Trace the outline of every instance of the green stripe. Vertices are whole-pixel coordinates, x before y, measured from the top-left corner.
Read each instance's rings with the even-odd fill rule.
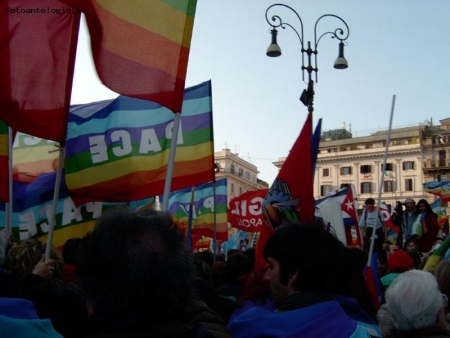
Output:
[[[139,154],[140,143],[132,143],[132,152],[127,155],[118,157],[113,154],[112,147],[108,147],[107,154],[108,152],[108,160],[104,162],[93,164],[91,154],[89,150],[84,152],[78,153],[71,157],[67,157],[65,161],[66,161],[65,169],[67,174],[75,173],[81,170],[94,167],[100,167],[105,164],[133,157],[149,157],[156,156],[167,150],[171,141],[164,137],[158,140],[162,150],[158,152],[154,152],[150,154]],[[182,148],[191,147],[209,142],[211,142],[211,128],[204,128],[196,131],[183,133],[183,144],[177,146],[178,151],[182,151]],[[167,142],[168,146],[164,147]]]
[[[198,0],[161,0],[162,3],[166,4],[166,5],[176,9],[183,13],[185,13],[187,16],[194,17],[196,9],[197,1]]]
[[[1,119],[0,122],[0,134],[8,134],[8,127],[5,122],[4,123]]]

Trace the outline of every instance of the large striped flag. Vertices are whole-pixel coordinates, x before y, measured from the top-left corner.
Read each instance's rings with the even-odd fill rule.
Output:
[[[0,202],[8,202],[9,196],[9,185],[8,181],[9,175],[9,151],[8,130],[8,126],[4,122],[0,120]]]
[[[36,179],[39,175],[56,171],[57,167],[59,152],[55,141],[47,140],[21,133],[17,133],[14,140],[13,147],[13,177],[14,181],[30,183]]]
[[[430,193],[438,196],[442,198],[442,202],[449,202],[450,200],[450,182],[442,182],[430,181],[432,182],[427,182],[423,184],[424,192]]]
[[[214,211],[216,214],[216,239],[226,241],[228,238],[227,215],[227,179],[222,179],[218,181],[195,186],[192,213],[192,235],[199,235],[214,238]],[[192,189],[190,188],[171,193],[168,205],[168,211],[172,216],[177,224],[182,228],[187,228],[191,201]],[[214,204],[214,183],[215,189],[216,199]]]
[[[116,99],[71,107],[65,162],[66,180],[72,198],[77,205],[91,201],[121,201],[136,200],[161,195],[164,189],[174,117],[170,110],[153,102],[121,96]],[[212,181],[214,177],[211,82],[207,81],[197,86],[186,89],[183,103],[172,184],[173,191]]]
[[[441,198],[437,198],[435,201],[430,204],[430,206],[435,213],[437,214],[438,218],[439,229],[441,229],[442,230],[444,225],[447,221],[448,219],[446,214],[446,210],[445,206],[443,209],[442,204],[442,200]]]
[[[82,8],[86,18],[91,38],[91,44],[96,70],[103,84],[116,92],[128,96],[157,102],[175,112],[181,112],[190,46],[197,0],[61,0],[77,8]]]
[[[80,17],[80,12],[76,10],[70,13],[62,12],[62,3],[57,0],[2,0],[0,13],[0,118],[15,130],[64,143],[65,141],[75,59],[75,54]],[[59,9],[59,13],[54,12]]]
[[[56,172],[43,174],[31,183],[14,182],[13,219],[12,232],[16,241],[24,240],[30,238],[38,238],[45,242],[49,229],[49,218],[52,211],[53,198],[53,194],[56,178]],[[57,202],[53,240],[53,244],[58,247],[63,246],[66,240],[74,237],[81,238],[94,227],[96,220],[101,214],[101,213],[118,205],[118,203],[94,202],[90,202],[76,207],[68,194],[68,191],[64,181],[64,176],[62,176],[59,197]],[[136,207],[152,203],[153,199],[147,199],[144,200],[125,203],[131,207]],[[5,218],[5,204],[0,203],[0,228],[5,226],[4,222]]]

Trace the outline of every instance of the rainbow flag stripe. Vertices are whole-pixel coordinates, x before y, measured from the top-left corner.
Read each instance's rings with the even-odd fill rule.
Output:
[[[192,236],[201,236],[214,237],[214,184],[216,185],[215,189],[216,197],[215,203],[216,219],[216,235],[218,240],[228,240],[228,235],[227,224],[228,220],[227,211],[227,182],[225,178],[218,181],[195,186],[193,206]],[[189,210],[192,192],[190,188],[171,193],[168,205],[168,211],[177,223],[183,225],[188,224],[189,218]]]
[[[84,9],[91,37],[91,43],[95,65],[100,78],[105,85],[118,93],[129,96],[157,102],[175,112],[181,111],[185,81],[197,0],[136,0],[132,1],[114,0],[93,0],[84,3]]]
[[[111,202],[137,200],[162,194],[166,175],[174,115],[170,110],[156,103],[122,96],[113,100],[72,107],[69,119],[65,164],[66,180],[72,198],[77,205],[90,201],[106,201]],[[185,90],[172,183],[172,190],[178,190],[213,180],[213,144],[211,82],[209,81]]]

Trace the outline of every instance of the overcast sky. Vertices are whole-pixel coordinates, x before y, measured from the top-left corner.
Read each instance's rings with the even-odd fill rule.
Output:
[[[282,2],[296,9],[303,21],[305,42],[314,40],[314,26],[317,19],[324,14],[335,14],[344,19],[350,28],[350,35],[346,42],[345,54],[350,66],[345,70],[334,70],[333,65],[338,53],[338,41],[327,36],[320,41],[318,58],[319,80],[315,87],[314,123],[323,118],[322,131],[342,128],[343,124],[356,136],[363,136],[380,129],[388,129],[393,94],[396,98],[393,127],[418,125],[432,118],[435,124],[450,115],[447,105],[450,83],[450,0],[380,0],[376,1],[356,0],[288,0]],[[265,53],[270,41],[270,28],[265,18],[265,10],[275,2],[266,0],[198,0],[186,85],[188,87],[208,80],[212,80],[215,150],[220,150],[226,147],[257,166],[260,172],[258,177],[271,183],[276,178],[277,168],[271,163],[288,154],[306,119],[307,109],[298,99],[306,85],[302,82],[301,65],[301,44],[291,28],[279,29],[278,41],[283,53],[280,58],[268,58]],[[92,65],[88,34],[82,24],[77,58],[72,103],[85,103],[117,97],[100,83]],[[270,14],[276,14],[300,31],[299,21],[286,9],[276,10]],[[317,35],[342,26],[335,20],[324,18],[317,27]]]

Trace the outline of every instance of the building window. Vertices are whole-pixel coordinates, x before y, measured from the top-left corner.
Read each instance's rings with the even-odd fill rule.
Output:
[[[351,187],[351,184],[349,183],[342,183],[341,185],[340,183],[340,188],[344,188]]]
[[[368,193],[372,193],[372,191],[371,182],[362,182],[361,185],[361,193],[365,194]]]
[[[415,169],[414,161],[406,161],[402,163],[403,169],[404,170],[411,170]]]
[[[325,177],[329,177],[330,175],[330,173],[329,168],[325,168],[324,167],[322,176]]]
[[[371,165],[361,165],[360,168],[360,173],[365,174],[371,173]]]
[[[444,150],[439,150],[439,166],[446,166],[446,151]]]
[[[246,171],[245,174],[245,179],[250,180],[250,173]]]
[[[321,196],[327,196],[329,192],[330,192],[332,187],[330,186],[332,185],[321,185],[321,189],[320,190]]]
[[[341,167],[340,170],[340,175],[351,175],[352,173],[352,167]]]
[[[244,173],[242,168],[239,168],[239,172],[238,176],[241,177],[243,177],[244,174],[242,173]]]
[[[243,192],[243,191],[242,187],[239,187],[239,194],[240,196]]]
[[[386,163],[386,169],[384,170],[389,171],[393,171],[393,163]],[[380,165],[380,170],[383,171],[383,164]]]
[[[447,174],[440,174],[436,176],[438,177],[437,178],[438,182],[446,182],[448,181]]]
[[[235,173],[235,168],[234,164],[231,164],[230,169],[230,173],[233,174]]]
[[[231,183],[231,189],[230,187],[231,193],[234,193],[234,185],[235,184]]]
[[[413,191],[413,179],[409,178],[411,179],[405,179],[405,191]]]
[[[390,181],[384,181],[384,192],[393,192],[394,190],[394,182],[389,180]]]

